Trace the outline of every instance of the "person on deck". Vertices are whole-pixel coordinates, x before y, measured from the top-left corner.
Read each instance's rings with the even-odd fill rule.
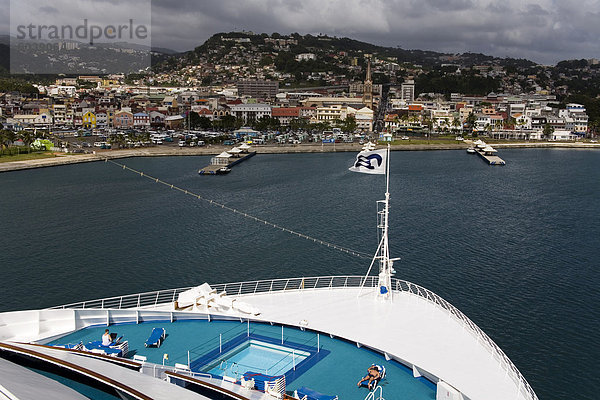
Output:
[[[377,367],[373,365],[368,368],[368,374],[358,382],[357,386],[361,386],[362,382],[368,381],[367,385],[370,390],[372,387],[372,383],[378,379],[380,379],[381,375]]]
[[[111,342],[112,344],[112,339],[108,329],[106,329],[104,334],[102,336],[102,346],[110,346]]]

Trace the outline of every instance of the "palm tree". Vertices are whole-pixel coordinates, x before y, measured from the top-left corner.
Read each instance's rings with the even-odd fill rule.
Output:
[[[5,130],[3,129],[1,130],[0,131],[0,157],[1,157],[3,152],[5,139]]]
[[[431,136],[433,123],[430,117],[424,117],[422,121],[422,125],[424,125],[428,130],[427,139],[428,137],[428,143],[430,142],[430,138]]]
[[[466,119],[466,121],[468,128],[472,131],[475,125],[477,118],[473,112],[469,113]]]
[[[35,140],[35,137],[34,133],[28,130],[23,130],[19,132],[19,135],[21,139],[27,148],[27,152],[29,153],[31,148],[30,147],[34,140]]]
[[[452,122],[453,130],[459,130],[457,129],[461,126],[461,122],[459,118],[455,116]]]
[[[492,132],[492,126],[488,123],[487,122],[484,128],[484,129],[487,133],[488,137],[490,137],[490,133]]]
[[[2,131],[2,141],[0,145],[4,146],[8,149],[11,144],[16,140],[16,136],[15,132],[9,129],[5,129],[3,130]]]
[[[441,122],[441,131],[446,132],[448,128],[447,129],[448,124],[448,120],[447,118],[443,118]]]

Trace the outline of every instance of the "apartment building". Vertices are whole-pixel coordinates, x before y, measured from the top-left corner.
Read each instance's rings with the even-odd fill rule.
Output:
[[[230,107],[230,113],[234,116],[243,120],[246,122],[252,120],[257,120],[263,117],[271,117],[271,106],[267,104],[237,104]]]

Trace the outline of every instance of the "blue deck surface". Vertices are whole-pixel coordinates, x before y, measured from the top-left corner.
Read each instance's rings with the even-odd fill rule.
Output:
[[[327,335],[319,335],[320,349],[325,351],[322,356],[315,359],[295,374],[287,386],[287,392],[305,386],[325,394],[336,395],[345,400],[358,399],[363,400],[368,393],[367,389],[357,387],[358,380],[365,375],[368,367],[374,363],[384,365],[387,371],[385,379],[380,383],[385,398],[421,400],[435,400],[435,385],[423,378],[415,379],[411,370],[398,363],[386,360],[382,355],[338,339],[332,339]],[[168,354],[168,361],[164,364],[188,363],[188,350],[191,363],[204,357],[210,352],[218,352],[219,346],[242,336],[248,328],[246,323],[226,321],[176,321],[172,323],[167,321],[136,324],[122,324],[109,326],[110,330],[124,336],[124,340],[129,340],[130,358],[135,354],[146,356],[148,362],[162,364],[164,353]],[[315,348],[317,344],[317,333],[285,327],[283,331],[284,346],[288,343]],[[105,326],[82,329],[49,344],[61,344],[83,342],[98,340],[104,332]],[[268,338],[281,343],[282,327],[266,324],[250,323],[250,336]],[[160,348],[146,348],[144,344],[153,328],[165,328],[167,336]]]

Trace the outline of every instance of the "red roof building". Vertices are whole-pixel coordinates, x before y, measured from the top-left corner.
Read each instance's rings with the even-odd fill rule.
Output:
[[[289,125],[292,119],[299,118],[300,116],[300,107],[276,107],[271,109],[271,117],[278,119],[281,125]]]

